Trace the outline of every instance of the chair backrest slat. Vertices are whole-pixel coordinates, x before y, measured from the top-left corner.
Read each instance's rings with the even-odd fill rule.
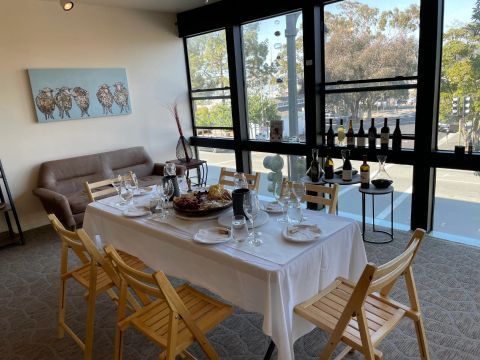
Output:
[[[52,225],[52,226],[59,236],[62,242],[66,247],[71,248],[83,264],[89,263],[91,259],[89,258],[88,253],[84,246],[82,242],[79,238],[76,232],[70,231],[65,229],[65,228],[54,214],[49,214],[48,217]]]
[[[117,192],[113,184],[114,179],[107,179],[99,181],[93,183],[85,182],[85,190],[89,198],[90,202],[96,201],[98,198],[113,194]],[[129,173],[120,177],[122,181],[132,181],[132,173]]]
[[[227,170],[227,168],[223,167],[221,169],[219,180],[219,184],[226,186],[235,186],[234,177],[235,173],[236,172]],[[257,172],[255,175],[249,174],[245,174],[245,176],[249,185],[248,184],[250,190],[254,190],[258,191],[260,183],[260,179],[261,173]]]
[[[339,187],[337,183],[332,187],[322,185],[310,184],[305,184],[305,190],[308,191],[317,193],[317,195],[313,195],[307,194],[303,196],[303,200],[309,202],[329,206],[329,214],[335,214],[338,200],[338,195]],[[329,198],[325,198],[323,194],[329,194]]]

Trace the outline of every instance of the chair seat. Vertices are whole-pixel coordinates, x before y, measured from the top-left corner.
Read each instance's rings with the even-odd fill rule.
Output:
[[[90,263],[88,263],[83,266],[72,272],[72,277],[76,279],[81,285],[87,288],[89,287],[90,275]],[[102,267],[98,267],[97,276],[96,292],[99,293],[108,289],[112,287],[113,283],[108,274],[104,271]],[[142,270],[146,268],[146,265],[140,260],[136,257],[124,252],[118,251],[123,260],[130,266],[138,270]],[[109,261],[108,259],[105,260]]]
[[[295,313],[303,317],[327,332],[333,332],[344,309],[353,292],[354,286],[347,280],[339,278],[328,287],[317,295],[303,303],[295,306]],[[403,317],[406,311],[392,304],[387,303],[387,299],[384,299],[372,294],[367,297],[365,303],[365,311],[369,330],[373,346],[380,342],[394,327]],[[349,346],[357,350],[362,350],[362,343],[358,324],[356,317],[352,317],[343,334],[342,340]],[[374,351],[380,355],[378,350]]]
[[[186,306],[199,329],[204,333],[210,330],[233,313],[233,308],[199,292],[187,285],[183,285],[175,289],[179,296]],[[167,347],[167,343],[169,324],[169,318],[170,310],[167,303],[164,299],[158,299],[134,314],[122,321],[120,327],[125,328],[132,325],[148,337],[163,347]],[[181,352],[193,343],[196,340],[190,331],[186,326],[183,320],[179,319],[178,326],[177,353]]]

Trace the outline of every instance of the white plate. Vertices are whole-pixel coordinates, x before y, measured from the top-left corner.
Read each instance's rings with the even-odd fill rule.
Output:
[[[282,205],[281,205],[277,202],[268,202],[270,203],[265,203],[263,207],[266,212],[274,214],[278,214],[282,213]]]
[[[151,212],[143,206],[140,206],[136,207],[131,207],[123,211],[123,215],[127,217],[139,217],[149,215],[151,214]]]
[[[230,229],[221,227],[209,227],[211,228],[201,229],[196,233],[194,237],[194,241],[204,244],[217,244],[227,242],[232,239],[232,235]],[[225,230],[227,233],[225,234]]]
[[[255,228],[259,227],[263,225],[268,222],[269,218],[269,217],[268,213],[262,210],[260,210],[255,221]],[[222,226],[226,227],[230,227],[231,226],[233,213],[228,213],[221,215],[218,219],[218,223]],[[248,226],[250,229],[251,227],[251,222],[247,220]]]
[[[299,243],[315,241],[319,239],[321,235],[321,231],[319,227],[315,224],[302,224],[291,227],[289,232],[288,226],[285,226],[282,232],[283,237],[288,240],[294,242],[299,242]],[[295,232],[291,232],[291,228],[299,230]]]

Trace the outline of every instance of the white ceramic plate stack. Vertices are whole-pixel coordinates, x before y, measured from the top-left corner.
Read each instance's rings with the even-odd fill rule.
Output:
[[[196,233],[194,237],[194,241],[204,244],[216,244],[228,242],[232,239],[232,235],[230,229],[222,227],[209,227],[211,228],[201,229]]]
[[[315,224],[300,224],[295,226],[286,226],[283,231],[282,234],[284,237],[286,239],[293,242],[299,242],[299,243],[315,241],[319,239],[321,235],[321,231],[319,227]]]

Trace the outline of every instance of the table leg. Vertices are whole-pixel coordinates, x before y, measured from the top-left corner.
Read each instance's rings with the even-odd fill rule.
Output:
[[[370,196],[372,197],[372,221],[373,229],[374,233],[376,231],[375,228],[375,208],[374,204],[375,204],[374,200],[375,196],[374,195]]]
[[[269,346],[266,353],[265,352],[264,360],[270,360],[272,355],[275,348],[275,342],[274,344],[273,340],[270,340]]]
[[[365,193],[362,193],[362,237],[364,242],[365,240],[365,227],[366,220],[365,197]]]
[[[393,232],[393,210],[394,212],[393,203],[393,192],[392,190],[391,197],[391,235],[392,241],[394,237]]]

